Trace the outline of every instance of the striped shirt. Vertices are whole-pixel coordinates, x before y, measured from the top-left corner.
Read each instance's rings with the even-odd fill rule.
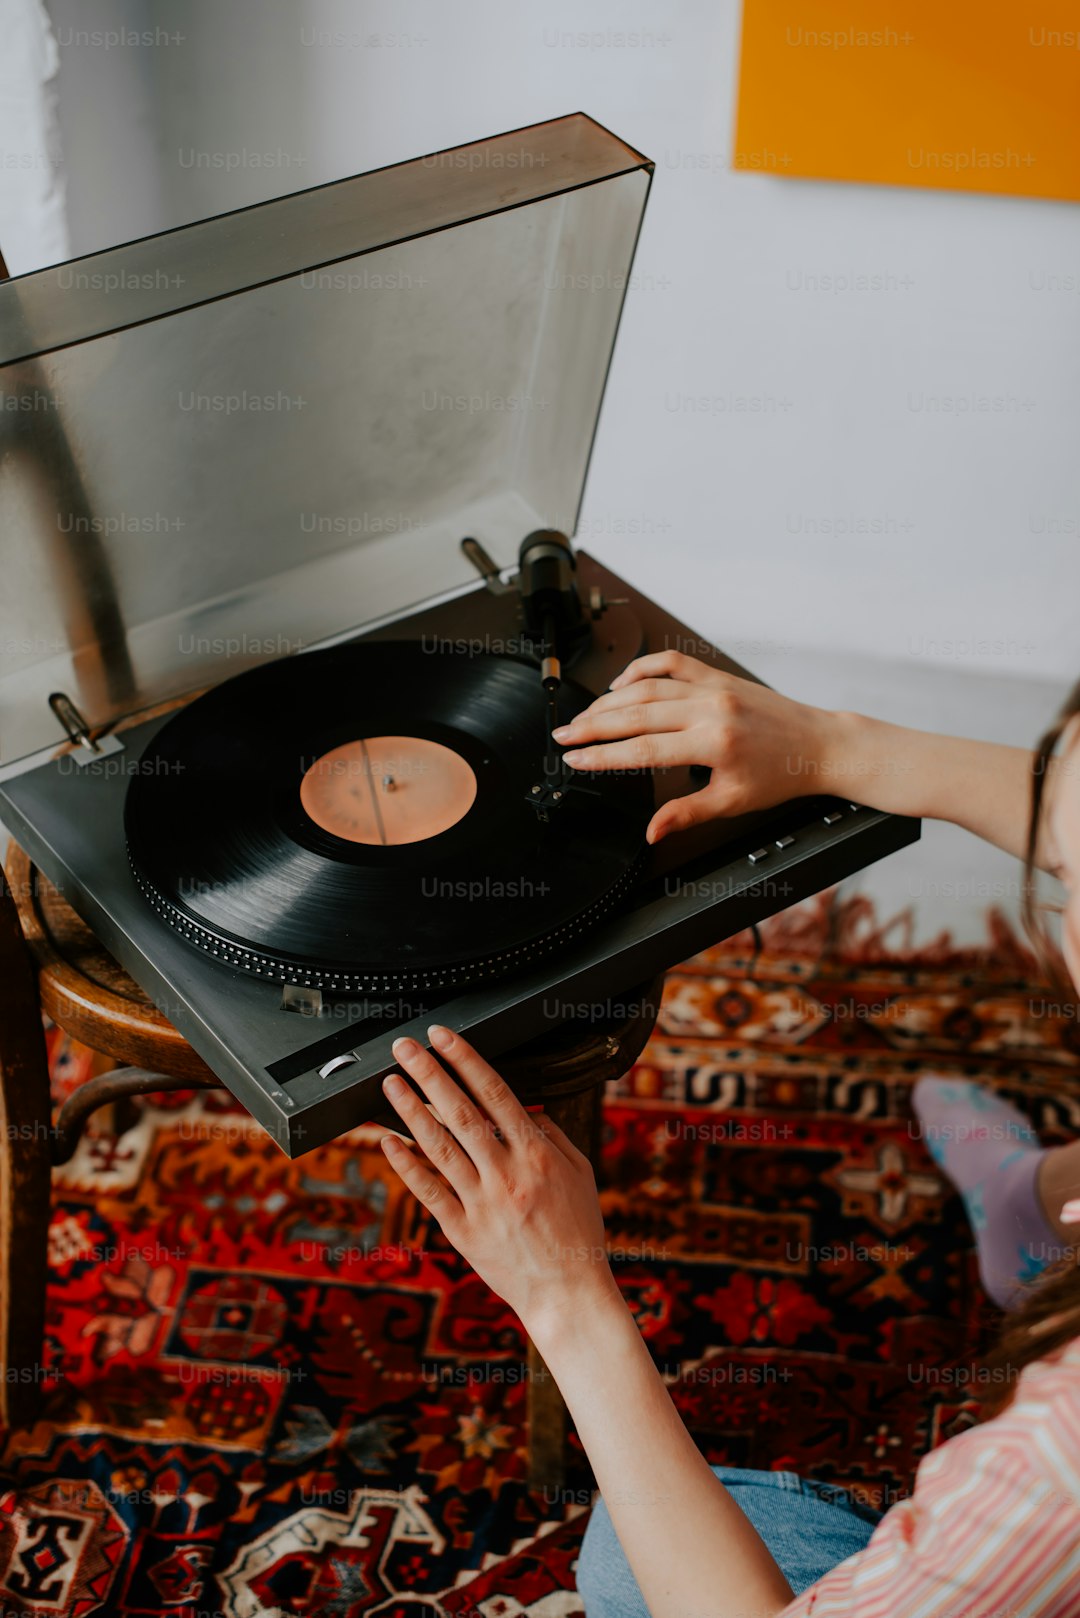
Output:
[[[1080,1342],[1077,1338],[1056,1356],[1027,1366],[1019,1377],[1013,1402],[997,1417],[960,1435],[926,1456],[918,1467],[913,1494],[887,1512],[864,1549],[828,1573],[786,1607],[781,1618],[1039,1618],[1080,1618]]]

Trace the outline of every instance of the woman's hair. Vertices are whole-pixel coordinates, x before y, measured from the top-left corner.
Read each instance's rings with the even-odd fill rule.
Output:
[[[1080,1248],[1065,1256],[1039,1280],[1022,1306],[1008,1318],[998,1341],[984,1362],[986,1384],[994,1391],[983,1403],[983,1415],[994,1415],[1006,1406],[1015,1390],[1016,1379],[1026,1365],[1057,1352],[1080,1334]],[[1045,912],[1036,899],[1036,862],[1050,761],[1070,721],[1080,713],[1080,683],[1071,692],[1054,723],[1038,741],[1032,761],[1032,799],[1026,850],[1022,919],[1042,970],[1059,983],[1067,980],[1064,964],[1048,930]]]
[[[1066,976],[1060,955],[1048,932],[1045,915],[1037,900],[1037,855],[1050,763],[1064,732],[1074,718],[1080,714],[1080,682],[1070,693],[1053,724],[1038,741],[1032,760],[1032,791],[1026,851],[1022,909],[1022,919],[1040,964],[1049,977],[1059,981]]]

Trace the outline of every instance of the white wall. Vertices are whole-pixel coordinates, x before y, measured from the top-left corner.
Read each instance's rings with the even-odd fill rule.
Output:
[[[60,61],[42,0],[5,0],[0,6],[0,243],[8,273],[13,275],[68,256],[68,240],[63,187],[63,160],[55,115],[54,85]]]
[[[757,643],[774,657],[788,646],[849,650],[909,662],[1063,680],[1080,671],[1080,482],[1080,215],[1073,204],[808,182],[730,171],[739,12],[735,0],[588,0],[228,0],[149,0],[48,0],[58,29],[161,29],[155,42],[108,47],[61,34],[60,93],[75,251],[580,108],[656,159],[656,176],[588,488],[581,541],[752,666]],[[879,277],[875,290],[819,290],[828,277]],[[978,398],[1001,402],[995,410],[962,409]]]

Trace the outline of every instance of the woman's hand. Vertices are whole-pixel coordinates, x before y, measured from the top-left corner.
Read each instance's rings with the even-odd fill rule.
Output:
[[[484,1281],[511,1305],[532,1336],[546,1333],[579,1310],[618,1294],[606,1255],[604,1230],[591,1163],[547,1117],[528,1114],[497,1072],[462,1038],[443,1026],[429,1028],[429,1038],[460,1083],[428,1052],[408,1038],[394,1043],[394,1058],[419,1088],[424,1100],[396,1074],[383,1081],[387,1098],[414,1135],[415,1146],[389,1134],[380,1142],[390,1164]]]
[[[614,681],[610,690],[554,735],[571,767],[593,771],[704,765],[712,769],[709,784],[699,791],[668,801],[657,810],[646,832],[649,842],[708,819],[764,809],[800,796],[837,795],[885,812],[950,821],[1023,858],[1025,853],[1032,777],[1031,750],[911,730],[849,712],[834,712],[802,704],[748,680],[726,674],[679,652],[664,651],[637,659]],[[1036,863],[1051,871],[1059,859],[1046,835],[1041,838]],[[1057,759],[1049,765],[1052,778],[1062,767]]]
[[[767,808],[801,795],[838,790],[830,763],[828,744],[829,721],[837,717],[784,697],[764,686],[722,672],[684,654],[667,650],[636,659],[613,683],[612,688],[566,726],[554,730],[554,739],[571,750],[564,755],[571,768],[598,771],[702,765],[712,768],[710,783],[699,791],[666,803],[656,812],[646,833],[649,843],[705,820]]]

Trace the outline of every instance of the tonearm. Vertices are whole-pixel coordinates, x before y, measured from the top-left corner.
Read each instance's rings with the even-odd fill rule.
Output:
[[[477,539],[470,536],[462,541],[462,549],[484,579],[489,590],[500,595],[515,589],[520,597],[524,639],[537,655],[545,709],[545,747],[541,780],[532,786],[527,800],[540,819],[545,821],[564,803],[568,793],[590,791],[576,774],[566,767],[551,734],[558,723],[558,693],[563,680],[562,667],[589,640],[592,622],[599,619],[609,606],[619,603],[606,600],[596,586],[590,590],[587,609],[582,601],[576,579],[576,558],[569,537],[557,529],[538,529],[527,535],[520,545],[518,574],[504,584],[497,566]]]

